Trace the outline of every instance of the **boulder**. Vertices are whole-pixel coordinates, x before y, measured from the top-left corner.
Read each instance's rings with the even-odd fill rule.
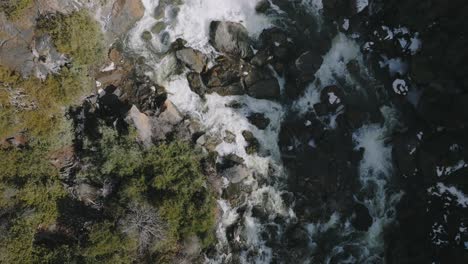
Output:
[[[256,4],[255,9],[257,13],[264,13],[271,7],[271,3],[267,0],[261,0]]]
[[[241,182],[245,179],[252,175],[253,172],[243,165],[236,165],[232,167],[225,170],[221,173],[221,176],[229,180],[230,183],[232,183],[236,184]]]
[[[176,51],[176,55],[177,59],[190,69],[198,73],[200,73],[204,70],[206,65],[207,59],[205,55],[199,51],[191,48],[183,48],[185,49],[178,50]]]
[[[338,86],[334,85],[330,85],[322,89],[320,96],[320,100],[321,104],[326,106],[327,110],[327,112],[335,112],[338,108],[339,106],[343,105],[343,101],[345,96],[343,91]]]
[[[225,57],[221,57],[217,59],[217,64],[210,69],[206,72],[201,74],[203,83],[206,85],[208,94],[215,92],[223,96],[234,95],[241,95],[245,94],[245,90],[241,83],[240,70],[240,66],[238,62]]]
[[[280,87],[277,79],[272,75],[270,70],[266,68],[260,68],[254,67],[250,65],[245,65],[242,69],[242,83],[246,90],[249,95],[255,98],[262,99],[279,99],[281,95],[280,91]]]
[[[143,17],[145,10],[141,0],[116,0],[112,6],[110,14],[110,20],[108,26],[108,31],[112,34],[111,38],[114,38],[123,34],[129,31],[137,21],[138,21]]]
[[[170,100],[166,100],[164,104],[164,108],[163,112],[159,115],[158,119],[163,120],[168,123],[172,125],[176,125],[180,123],[184,118],[184,116]]]
[[[148,116],[143,113],[141,113],[135,105],[133,105],[128,114],[128,118],[133,124],[137,130],[139,139],[145,144],[147,145],[151,144],[152,132],[152,125],[151,120]]]
[[[247,58],[253,56],[253,51],[250,45],[250,39],[246,28],[242,24],[233,22],[223,21],[212,21],[210,25],[210,42],[214,48],[218,51],[234,57]]]
[[[296,79],[301,83],[307,83],[313,81],[315,78],[315,74],[321,66],[323,59],[321,55],[310,51],[306,51],[297,58],[295,62],[295,66],[297,70],[297,74]]]
[[[371,217],[367,208],[367,207],[362,204],[358,203],[356,203],[354,207],[354,216],[351,222],[354,228],[360,231],[367,231],[370,226],[372,225],[373,221],[372,217]]]
[[[258,152],[259,150],[260,145],[258,141],[255,137],[252,132],[245,130],[242,133],[242,135],[247,143],[246,147],[245,145],[245,150],[247,154],[252,155]]]
[[[259,129],[263,130],[267,128],[270,123],[270,119],[266,117],[265,116],[263,113],[252,113],[247,117],[250,123],[254,125]]]
[[[195,72],[191,72],[187,73],[187,80],[189,84],[190,89],[195,93],[202,97],[204,96],[207,91],[207,89],[203,82],[203,81],[199,73]]]

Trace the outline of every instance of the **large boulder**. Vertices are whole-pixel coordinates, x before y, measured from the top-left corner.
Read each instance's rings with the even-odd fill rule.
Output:
[[[297,70],[297,74],[296,78],[299,83],[307,83],[313,81],[315,78],[315,74],[321,66],[323,59],[321,55],[317,53],[310,51],[306,51],[298,57],[295,63],[295,67]]]
[[[270,70],[266,68],[259,68],[253,67],[249,65],[245,65],[242,70],[242,82],[249,95],[255,98],[262,99],[279,99],[280,95],[280,87],[278,82],[276,78],[272,75]]]
[[[204,70],[206,65],[207,59],[205,55],[199,51],[191,48],[185,48],[180,50],[176,51],[176,55],[177,59],[190,69],[198,73],[200,73]]]
[[[128,114],[128,120],[129,118],[137,130],[139,139],[145,144],[148,145],[151,143],[152,133],[152,127],[151,120],[148,116],[143,113],[140,112],[138,108],[134,105],[133,105]]]
[[[115,37],[119,36],[129,31],[137,21],[138,21],[143,17],[145,9],[141,1],[139,0],[117,0],[113,3],[110,15],[110,20],[108,26],[109,32]]]
[[[253,51],[250,45],[250,39],[246,28],[242,24],[233,22],[223,21],[212,21],[210,25],[210,42],[217,51],[236,57],[245,58],[253,56]]]
[[[229,58],[220,57],[217,64],[206,72],[202,74],[202,78],[204,85],[206,85],[208,94],[214,92],[224,96],[233,95],[243,95],[245,92],[243,87],[240,81],[241,80],[240,71],[240,64],[236,61],[228,59]]]

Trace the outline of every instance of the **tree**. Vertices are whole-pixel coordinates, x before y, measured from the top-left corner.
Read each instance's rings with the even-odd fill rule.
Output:
[[[131,203],[126,216],[121,222],[122,231],[130,237],[138,240],[138,251],[140,255],[145,254],[148,250],[159,242],[165,239],[166,231],[166,224],[160,217],[156,209],[147,203],[143,204]]]

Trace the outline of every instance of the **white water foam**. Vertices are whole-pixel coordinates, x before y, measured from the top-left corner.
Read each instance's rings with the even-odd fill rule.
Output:
[[[155,70],[147,73],[166,87],[169,93],[169,98],[184,113],[199,120],[211,136],[222,138],[227,129],[236,136],[235,143],[224,142],[217,146],[216,150],[220,155],[235,154],[243,158],[247,167],[255,171],[255,179],[250,177],[243,183],[251,185],[253,191],[248,195],[246,212],[241,219],[235,208],[225,200],[218,201],[222,214],[217,230],[218,243],[217,247],[219,255],[214,259],[206,259],[210,263],[224,263],[232,257],[226,236],[226,228],[240,220],[243,224],[242,235],[234,240],[244,239],[248,250],[241,253],[240,259],[241,263],[271,263],[273,250],[266,246],[260,235],[263,229],[262,223],[252,216],[252,207],[259,205],[267,210],[271,219],[278,215],[285,216],[289,219],[294,219],[295,215],[292,209],[286,207],[281,198],[281,190],[275,186],[263,184],[259,186],[258,178],[285,177],[283,170],[277,141],[285,110],[279,103],[255,99],[248,96],[231,96],[223,97],[216,94],[207,95],[204,101],[190,89],[184,73],[166,80],[161,72],[170,72],[170,58],[160,59],[155,53],[164,52],[165,48],[155,36],[149,45],[142,40],[141,33],[149,29],[158,21],[153,16],[154,10],[158,4],[158,0],[143,0],[146,10],[145,15],[132,31],[130,45],[131,49],[145,57]],[[166,25],[172,41],[179,37],[188,41],[188,45],[207,53],[216,54],[208,42],[208,28],[211,20],[226,20],[239,22],[246,26],[251,36],[255,37],[264,29],[271,25],[267,17],[255,13],[254,8],[258,0],[188,0],[181,6],[177,20]],[[375,248],[382,248],[382,229],[390,220],[388,214],[399,195],[386,196],[386,184],[391,171],[390,160],[391,148],[383,143],[384,128],[375,125],[365,127],[354,135],[356,146],[365,148],[360,177],[364,186],[375,184],[374,197],[363,202],[368,208],[374,222],[366,235],[365,241],[355,242],[363,245],[363,251]],[[304,96],[293,104],[293,109],[303,113],[307,112],[319,99],[320,90],[325,86],[336,84],[336,77],[345,78],[345,82],[353,82],[346,67],[347,62],[354,60],[362,64],[362,56],[357,43],[340,32],[332,42],[332,48],[324,57],[324,62],[316,74],[317,80],[308,87]],[[250,130],[260,142],[262,155],[248,155],[245,150],[246,143],[242,135],[243,130]],[[263,112],[272,121],[266,130],[260,130],[249,123],[246,117],[249,112]],[[339,214],[333,214],[328,223],[310,223],[307,227],[310,236],[336,226],[339,220]],[[322,8],[320,0],[307,1],[319,12]],[[238,110],[225,106],[234,100],[243,106]],[[353,231],[348,221],[342,229],[345,234]],[[337,245],[331,254],[338,254],[343,248]],[[276,76],[279,80],[280,84],[284,86],[284,80]],[[253,252],[257,253],[255,257],[250,256]],[[364,252],[364,256],[372,254]],[[350,257],[349,261],[355,260]]]
[[[277,215],[295,217],[294,212],[285,206],[281,198],[281,191],[274,186],[263,184],[259,187],[258,178],[284,177],[279,148],[277,142],[285,109],[278,103],[266,100],[255,99],[248,96],[220,96],[216,94],[206,95],[204,100],[190,90],[185,73],[167,78],[172,73],[173,58],[167,56],[162,59],[154,53],[163,53],[167,48],[154,36],[149,43],[142,40],[141,35],[144,31],[149,30],[157,21],[152,14],[159,1],[143,0],[146,11],[144,16],[132,31],[130,45],[131,49],[144,56],[148,64],[153,64],[154,71],[147,72],[148,76],[165,86],[168,92],[168,98],[184,113],[199,120],[209,135],[221,139],[225,136],[225,131],[229,131],[235,135],[235,143],[222,142],[215,148],[219,155],[235,154],[243,158],[247,167],[254,171],[255,179],[251,176],[243,180],[243,184],[251,186],[252,192],[247,194],[246,205],[247,209],[241,220],[235,208],[225,200],[218,201],[222,214],[217,230],[218,244],[218,256],[214,259],[206,259],[210,263],[224,263],[232,257],[226,235],[226,228],[240,220],[242,224],[242,229],[239,237],[235,238],[244,242],[248,251],[241,252],[239,260],[243,263],[271,263],[272,251],[259,236],[263,229],[263,225],[260,220],[253,217],[251,209],[256,205],[267,210],[269,217],[273,218]],[[209,44],[209,25],[212,20],[224,20],[242,23],[247,29],[252,38],[258,36],[263,30],[271,25],[268,18],[255,12],[255,6],[258,1],[246,0],[231,1],[227,0],[187,0],[180,8],[177,20],[166,24],[166,29],[169,33],[171,42],[178,38],[182,38],[187,41],[187,45],[212,55],[217,54]],[[245,150],[247,143],[242,135],[243,130],[250,130],[258,140],[261,146],[260,154],[248,155]],[[248,122],[247,115],[252,112],[264,113],[266,117],[270,119],[270,125],[264,130],[260,130]],[[225,106],[234,101],[243,106],[238,110]],[[280,85],[284,86],[284,81],[277,75]],[[256,252],[256,256],[252,257],[250,252]]]
[[[317,79],[307,87],[304,96],[298,99],[293,105],[293,109],[301,113],[305,113],[311,110],[314,104],[319,102],[320,92],[323,88],[329,85],[336,85],[336,77],[338,76],[346,78],[346,81],[352,83],[353,81],[349,75],[346,65],[350,60],[358,60],[358,62],[362,62],[362,56],[360,52],[359,45],[353,40],[347,37],[344,34],[340,33],[332,40],[332,47],[324,57],[323,63],[315,75]]]

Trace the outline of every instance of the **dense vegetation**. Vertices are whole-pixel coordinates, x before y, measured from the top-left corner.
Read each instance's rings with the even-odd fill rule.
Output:
[[[18,19],[23,13],[27,8],[31,7],[33,0],[1,0],[0,3],[0,9],[3,10],[9,19]]]
[[[150,147],[140,146],[131,128],[121,133],[100,118],[93,128],[98,136],[79,138],[82,143],[78,147],[73,122],[67,116],[69,106],[80,104],[79,98],[90,93],[94,84],[89,72],[102,62],[104,52],[100,28],[84,10],[67,15],[59,14],[43,15],[38,20],[36,34],[50,33],[58,50],[70,56],[73,62],[62,68],[59,74],[49,76],[42,82],[34,78],[24,79],[15,72],[0,65],[0,141],[0,188],[0,258],[2,263],[128,263],[137,262],[168,263],[180,252],[182,240],[196,238],[202,250],[213,243],[214,198],[200,167],[201,158],[190,145],[180,142],[164,143]],[[70,150],[80,163],[78,168],[65,180],[58,166],[52,166],[56,153],[60,153]],[[7,142],[15,136],[26,139],[20,147]],[[84,199],[76,192],[83,189],[97,195]]]
[[[37,27],[40,31],[51,35],[59,52],[69,55],[78,65],[88,65],[98,63],[102,61],[104,47],[101,41],[102,37],[102,33],[97,22],[93,20],[87,12],[83,10],[66,15],[58,13],[54,14],[43,15],[38,18]]]

